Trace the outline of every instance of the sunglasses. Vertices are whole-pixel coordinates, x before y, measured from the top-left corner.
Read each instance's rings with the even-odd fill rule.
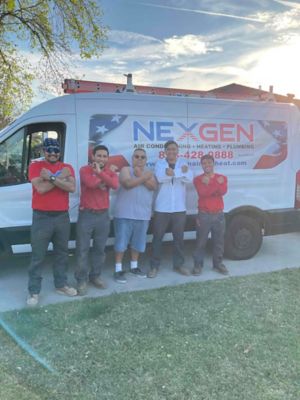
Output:
[[[146,156],[144,155],[134,155],[134,158],[137,159],[142,159],[142,160],[146,159]]]
[[[57,154],[60,153],[60,149],[57,147],[48,147],[44,149],[46,150],[45,151],[48,153],[53,153]]]

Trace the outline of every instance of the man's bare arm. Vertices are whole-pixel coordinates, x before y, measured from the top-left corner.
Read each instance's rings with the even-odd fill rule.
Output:
[[[61,188],[59,189],[69,192],[75,192],[76,187],[75,178],[71,175],[70,170],[66,167],[64,167],[59,175],[55,176],[55,180],[54,181],[50,180],[52,175],[50,171],[44,168],[41,171],[40,178],[36,179],[41,179],[44,183],[44,185],[41,185],[41,189],[43,189],[47,190],[40,193],[45,193],[55,187]]]
[[[157,180],[153,174],[152,175],[152,176],[144,182],[144,186],[148,189],[152,191],[156,190],[158,185],[158,184]]]
[[[76,185],[75,178],[72,176],[63,177],[59,175],[53,183],[53,185],[67,192],[74,193],[76,189]]]
[[[149,171],[144,171],[146,172],[140,171],[141,172],[136,171],[135,176],[136,177],[132,177],[130,174],[130,169],[127,167],[123,167],[119,176],[120,184],[127,189],[130,189],[145,183],[151,177],[152,173]]]
[[[50,191],[54,188],[54,186],[51,182],[40,177],[36,177],[31,180],[31,182],[33,186],[37,191],[40,194],[44,194]]]

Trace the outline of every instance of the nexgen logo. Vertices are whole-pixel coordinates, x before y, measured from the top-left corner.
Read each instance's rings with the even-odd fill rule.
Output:
[[[242,142],[254,142],[254,124],[249,122],[248,124],[234,123],[194,123],[189,126],[185,126],[183,123],[166,121],[149,121],[146,127],[146,124],[142,125],[139,121],[133,121],[133,133],[134,141],[148,140],[151,141],[164,141],[173,140],[182,141],[188,138],[193,141],[198,142]],[[183,133],[176,137],[174,135],[174,129],[178,130],[178,126]]]

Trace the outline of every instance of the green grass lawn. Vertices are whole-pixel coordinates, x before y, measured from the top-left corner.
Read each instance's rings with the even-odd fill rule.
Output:
[[[121,294],[49,306],[36,309],[4,313],[1,317],[55,369],[56,374],[50,373],[16,345],[4,331],[0,331],[0,399],[7,400],[66,399],[165,400],[300,400],[300,269],[245,277],[195,283],[149,291]]]

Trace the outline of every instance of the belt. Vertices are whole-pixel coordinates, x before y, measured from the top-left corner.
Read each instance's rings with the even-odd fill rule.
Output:
[[[223,210],[215,211],[207,211],[199,210],[199,213],[214,215],[216,214],[223,213]]]
[[[36,213],[43,215],[52,216],[58,216],[64,214],[68,212],[67,210],[65,211],[52,211],[36,210],[34,209],[33,211]]]
[[[99,210],[93,209],[83,208],[85,209],[80,209],[81,212],[87,212],[95,214],[102,214],[106,212],[107,212],[108,209],[103,209]]]

